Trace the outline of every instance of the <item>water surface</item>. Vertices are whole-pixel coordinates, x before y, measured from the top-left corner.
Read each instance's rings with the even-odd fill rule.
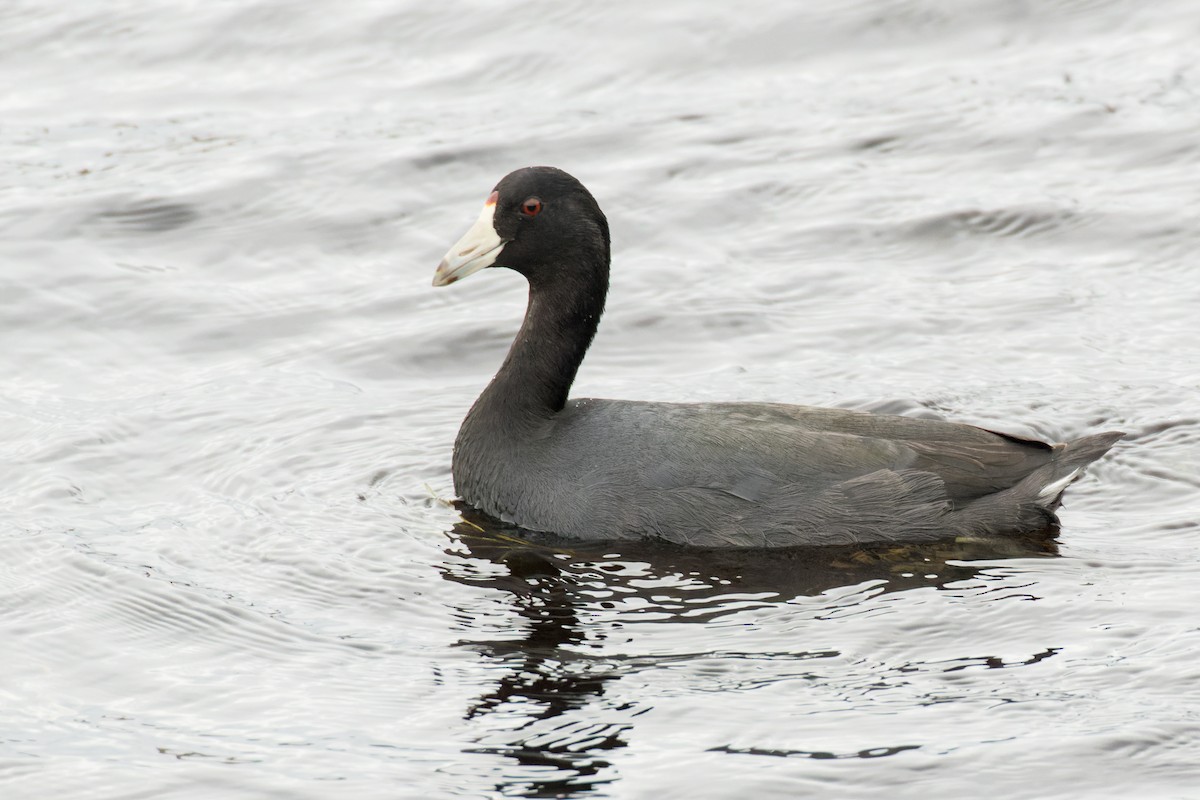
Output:
[[[89,4],[13,2],[0,9],[0,370],[0,638],[0,795],[16,798],[775,797],[1194,797],[1200,781],[1200,322],[1200,103],[1192,2],[911,3],[484,3],[114,2]],[[769,400],[939,415],[1057,441],[1116,427],[1130,436],[1068,493],[1059,540],[762,555],[525,546],[451,507],[450,451],[459,420],[502,359],[524,305],[522,281],[498,270],[434,291],[431,271],[503,173],[538,162],[564,167],[589,185],[611,220],[615,261],[608,313],[576,387],[581,395],[673,400]]]

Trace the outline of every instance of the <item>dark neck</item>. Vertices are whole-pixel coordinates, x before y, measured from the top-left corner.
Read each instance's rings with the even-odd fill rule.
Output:
[[[551,418],[563,408],[579,367],[594,336],[604,307],[608,284],[608,253],[596,253],[593,265],[573,264],[562,271],[570,277],[556,277],[548,282],[531,281],[527,309],[523,323],[499,371],[472,408],[469,416],[487,418],[491,424],[523,428]]]

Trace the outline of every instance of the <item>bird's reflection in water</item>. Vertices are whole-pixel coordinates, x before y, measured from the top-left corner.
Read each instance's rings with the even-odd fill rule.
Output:
[[[503,755],[521,766],[498,777],[496,791],[507,797],[581,797],[618,778],[608,753],[626,745],[625,735],[639,712],[649,709],[605,700],[606,685],[624,675],[661,664],[662,658],[604,655],[604,641],[622,625],[614,620],[624,614],[645,622],[704,623],[746,610],[872,581],[875,594],[941,586],[977,576],[980,568],[956,562],[1057,555],[1053,530],[1037,536],[913,545],[903,543],[765,551],[688,549],[647,543],[581,543],[525,533],[461,506],[463,521],[455,525],[442,576],[454,582],[503,591],[525,625],[513,636],[496,637],[502,630],[494,623],[467,626],[477,635],[462,641],[500,670],[492,689],[466,708],[465,719],[481,721],[495,714],[471,752]],[[837,656],[835,652],[797,652],[788,655],[797,660]],[[462,608],[460,618],[470,620],[474,609]]]

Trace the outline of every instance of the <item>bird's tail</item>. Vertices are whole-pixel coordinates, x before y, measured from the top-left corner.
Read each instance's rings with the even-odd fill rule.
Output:
[[[1066,444],[1050,463],[1035,471],[1013,489],[1029,486],[1030,490],[1036,488],[1035,500],[1044,504],[1052,510],[1060,504],[1062,493],[1068,485],[1081,476],[1086,466],[1103,456],[1125,433],[1118,431],[1110,431],[1082,437]]]
[[[1012,487],[979,500],[968,507],[971,519],[988,519],[995,523],[996,514],[1010,518],[999,526],[1012,530],[1032,532],[1057,526],[1059,521],[1055,511],[1061,503],[1061,496],[1069,484],[1080,477],[1087,466],[1101,457],[1125,434],[1117,430],[1086,436],[1060,446],[1051,461],[1031,473]]]

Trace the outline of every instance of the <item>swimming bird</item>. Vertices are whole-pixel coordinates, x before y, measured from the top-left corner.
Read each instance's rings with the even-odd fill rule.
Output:
[[[1033,533],[1055,527],[1062,491],[1124,434],[1101,432],[1055,445],[953,422],[775,403],[671,403],[567,397],[576,373],[597,330],[609,287],[610,239],[607,220],[593,196],[576,178],[554,167],[527,167],[505,175],[488,197],[478,218],[438,265],[432,284],[446,286],[489,267],[506,267],[523,275],[530,286],[526,315],[501,367],[466,415],[453,448],[452,471],[456,491],[469,506],[524,529],[593,540],[653,539],[700,547],[786,547],[893,541],[918,542],[997,534]]]

